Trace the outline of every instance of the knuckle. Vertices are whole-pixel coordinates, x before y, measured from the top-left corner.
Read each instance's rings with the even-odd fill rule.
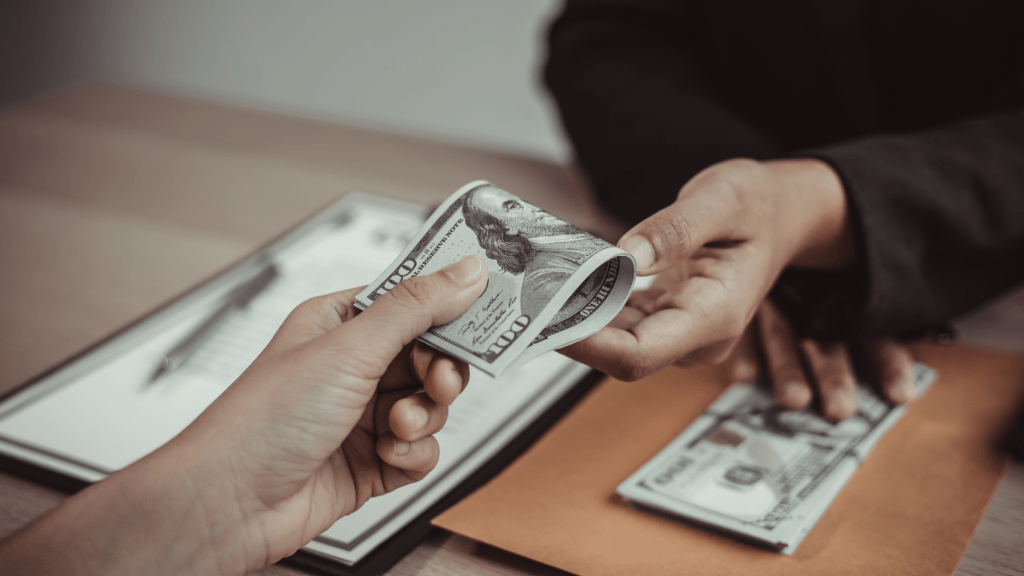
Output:
[[[655,249],[659,253],[671,252],[673,247],[689,247],[693,237],[693,224],[687,215],[675,212],[666,215],[665,221],[661,222],[656,234],[651,234]]]
[[[706,169],[708,177],[729,187],[734,187],[738,184],[752,179],[761,177],[764,169],[762,163],[752,158],[740,157],[722,161],[711,166]]]
[[[714,195],[718,209],[728,208],[730,213],[736,213],[743,208],[750,195],[750,183],[763,181],[765,174],[764,167],[759,161],[748,158],[736,158],[723,161],[708,167],[701,172],[692,180],[695,188],[700,188],[704,192]],[[687,187],[679,193],[681,197]]]
[[[336,320],[339,324],[354,315],[355,311],[350,304],[340,300],[333,295],[329,294],[307,299],[298,305],[288,316],[293,319],[306,321],[324,319]]]
[[[435,283],[432,278],[426,277],[416,277],[404,280],[391,289],[389,293],[393,296],[395,300],[409,306],[418,307],[423,307],[428,306],[432,303],[435,290]]]
[[[618,363],[612,367],[611,375],[616,378],[623,381],[630,382],[640,380],[652,372],[649,365],[644,359],[637,357],[625,362]]]
[[[733,194],[738,191],[738,183],[747,179],[755,167],[759,165],[757,161],[746,158],[737,158],[719,162],[707,167],[692,180],[702,188],[707,188],[717,193]]]
[[[306,300],[297,305],[292,312],[292,314],[299,317],[303,317],[313,315],[319,312],[323,307],[322,299],[326,297],[323,296],[318,296]]]

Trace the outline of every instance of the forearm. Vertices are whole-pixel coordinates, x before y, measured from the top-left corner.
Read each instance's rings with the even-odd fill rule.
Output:
[[[98,575],[242,574],[247,570],[245,546],[239,546],[241,524],[230,508],[216,511],[204,507],[197,491],[205,488],[191,484],[182,472],[190,464],[166,451],[158,452],[69,498],[58,507],[0,545],[0,573],[11,576],[25,574]]]
[[[841,177],[847,193],[858,253],[857,272],[860,282],[819,278],[800,272],[787,273],[778,294],[780,303],[804,333],[828,338],[922,333],[980,304],[1024,280],[1024,179],[1024,110],[915,134],[879,136],[806,152],[829,163]]]

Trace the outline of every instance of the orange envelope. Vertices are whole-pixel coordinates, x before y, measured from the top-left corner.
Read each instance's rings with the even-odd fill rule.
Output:
[[[728,385],[723,370],[716,368],[668,368],[635,384],[606,379],[569,414],[500,475],[433,521],[440,527],[580,575],[756,574],[760,576],[842,574],[952,574],[990,497],[1010,458],[997,448],[1024,396],[1024,357],[957,346],[916,346],[917,357],[939,371],[939,379],[878,445],[794,554],[789,557],[698,528],[632,509],[615,493],[615,487],[683,430]]]

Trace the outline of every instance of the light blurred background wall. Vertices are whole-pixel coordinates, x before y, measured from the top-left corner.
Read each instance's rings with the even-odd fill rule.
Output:
[[[89,80],[104,80],[402,133],[418,135],[560,161],[568,159],[568,149],[539,78],[546,28],[561,3],[555,0],[0,0],[0,107],[7,109],[31,98]]]

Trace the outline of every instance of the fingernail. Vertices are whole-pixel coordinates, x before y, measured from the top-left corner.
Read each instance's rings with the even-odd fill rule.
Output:
[[[807,385],[803,383],[795,381],[790,381],[783,386],[783,393],[785,396],[785,400],[784,404],[795,409],[801,409],[807,406],[811,400],[811,394]]]
[[[427,411],[424,407],[417,404],[414,404],[409,407],[409,420],[412,425],[412,430],[419,430],[426,426],[429,420],[429,415]]]
[[[631,254],[637,260],[638,271],[642,271],[654,264],[654,253],[653,248],[649,242],[642,235],[636,234],[625,239],[620,242],[621,249]]]
[[[483,267],[483,263],[481,259],[475,255],[471,255],[459,261],[444,268],[442,271],[450,277],[454,281],[461,286],[468,286],[474,283],[480,276]]]
[[[402,456],[407,454],[411,449],[411,443],[407,441],[401,440],[396,437],[394,444],[393,451],[393,455],[398,456]]]
[[[828,414],[833,420],[842,420],[852,415],[856,412],[856,396],[852,391],[843,390],[833,392],[829,402],[830,406]]]
[[[910,401],[916,396],[916,389],[912,378],[903,377],[897,385],[892,390],[890,394],[890,400],[896,403],[905,403]]]

